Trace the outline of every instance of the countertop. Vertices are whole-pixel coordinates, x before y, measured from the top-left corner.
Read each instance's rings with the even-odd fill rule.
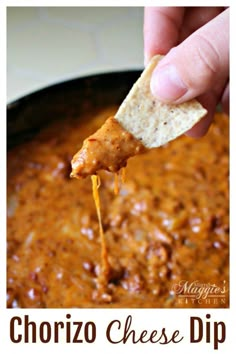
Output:
[[[143,7],[7,7],[7,100],[10,102],[24,95],[49,85],[69,79],[97,73],[116,71],[127,69],[143,69]]]

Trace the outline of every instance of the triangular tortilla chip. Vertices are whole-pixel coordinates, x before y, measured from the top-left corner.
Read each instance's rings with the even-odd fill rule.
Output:
[[[194,126],[201,118],[205,116],[207,112],[197,100],[193,99],[185,103],[176,105],[170,104],[166,104],[161,102],[153,96],[150,90],[150,82],[153,71],[163,56],[158,55],[153,57],[149,64],[140,77],[134,85],[116,113],[115,117],[126,130],[133,134],[134,137],[142,142],[145,147],[151,148],[160,146],[172,140],[181,135]]]
[[[103,169],[112,172],[116,172],[121,168],[125,166],[128,158],[144,152],[146,148],[151,148],[160,146],[172,140],[193,127],[207,112],[198,101],[194,100],[181,104],[177,105],[164,104],[159,101],[151,94],[150,87],[150,81],[152,73],[162,56],[155,56],[134,85],[114,117],[108,118],[103,126],[92,135],[85,140],[81,149],[78,153],[74,155],[72,162],[72,170],[71,177],[84,177],[94,174],[99,170]]]

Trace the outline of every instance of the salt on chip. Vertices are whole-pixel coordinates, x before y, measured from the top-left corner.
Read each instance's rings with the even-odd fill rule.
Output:
[[[137,139],[141,141],[146,148],[153,148],[163,145],[181,135],[190,129],[207,114],[207,110],[195,99],[176,105],[163,103],[153,96],[150,90],[150,82],[153,70],[154,70],[158,63],[163,57],[160,55],[156,55],[152,59],[147,67],[136,82],[119,108],[115,116],[119,123]]]

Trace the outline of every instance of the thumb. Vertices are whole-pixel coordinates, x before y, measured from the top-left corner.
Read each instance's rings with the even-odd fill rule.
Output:
[[[151,81],[151,89],[153,94],[163,101],[167,102],[180,103],[198,96],[210,90],[214,91],[216,95],[220,94],[224,87],[229,74],[229,8],[195,32],[183,42],[179,45],[171,50],[161,61],[153,73]]]

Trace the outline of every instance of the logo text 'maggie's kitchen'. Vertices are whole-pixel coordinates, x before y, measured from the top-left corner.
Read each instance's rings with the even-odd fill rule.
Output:
[[[219,305],[225,305],[226,303],[228,288],[224,280],[222,287],[215,284],[207,283],[202,283],[197,280],[191,282],[186,280],[182,280],[178,283],[173,285],[172,290],[178,297],[179,303],[186,304],[196,304]]]

